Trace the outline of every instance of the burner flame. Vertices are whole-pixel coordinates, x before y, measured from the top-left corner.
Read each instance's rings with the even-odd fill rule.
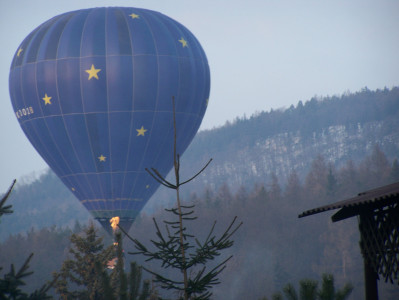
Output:
[[[111,218],[110,220],[110,224],[114,232],[115,232],[118,226],[120,219],[117,215],[116,217]]]

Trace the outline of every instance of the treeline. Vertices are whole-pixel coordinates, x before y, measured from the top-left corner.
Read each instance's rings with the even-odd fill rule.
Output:
[[[287,108],[257,113],[250,117],[239,118],[219,128],[199,132],[182,157],[182,175],[195,173],[210,157],[214,159],[210,167],[205,170],[204,176],[195,181],[191,187],[199,191],[208,184],[217,189],[225,182],[231,185],[232,190],[236,193],[236,187],[243,185],[248,187],[271,176],[274,171],[281,183],[285,185],[292,169],[296,170],[300,178],[305,178],[310,169],[311,162],[319,154],[339,168],[343,167],[349,159],[357,164],[371,153],[374,144],[378,144],[390,160],[394,159],[399,151],[399,86],[389,89],[371,91],[366,88],[356,93],[346,93],[340,96],[322,97],[315,97],[305,102],[299,101],[297,105]]]
[[[194,148],[201,154],[211,150],[214,148],[218,149],[222,146],[227,148],[231,146],[231,143],[235,143],[237,135],[244,138],[240,139],[240,143],[251,146],[259,139],[266,138],[280,133],[289,132],[295,132],[299,131],[303,136],[311,136],[314,132],[318,132],[330,126],[339,125],[352,126],[357,127],[357,125],[376,121],[387,120],[396,121],[399,116],[399,87],[379,89],[372,91],[365,87],[360,91],[353,93],[346,92],[340,96],[336,96],[314,97],[304,102],[302,100],[298,102],[296,106],[292,105],[288,108],[279,109],[259,112],[249,117],[238,117],[232,122],[227,122],[224,126],[210,130],[206,130],[199,133],[194,141],[197,145]],[[205,140],[210,143],[203,144]],[[191,153],[191,155],[196,155],[196,153]],[[198,146],[202,144],[203,148]]]
[[[199,228],[203,227],[214,219],[220,224],[225,224],[236,214],[245,223],[241,231],[236,233],[233,261],[222,277],[222,284],[217,292],[215,299],[257,299],[262,296],[271,296],[273,291],[281,290],[287,282],[297,283],[305,277],[317,280],[325,273],[332,273],[339,287],[349,281],[356,287],[350,299],[363,299],[363,262],[358,244],[359,236],[356,218],[332,224],[330,220],[331,212],[300,219],[297,217],[302,211],[355,196],[359,193],[379,186],[399,181],[399,166],[397,160],[389,161],[379,147],[375,146],[372,153],[357,165],[350,161],[342,168],[336,169],[321,156],[314,158],[309,173],[301,180],[293,170],[285,186],[280,185],[277,177],[272,175],[265,183],[259,183],[251,189],[241,187],[233,195],[226,184],[216,191],[207,190],[202,196],[192,196],[192,201],[196,199],[198,215],[202,223]],[[392,292],[392,285],[381,287],[381,299],[395,299],[384,294]]]
[[[293,170],[285,186],[280,184],[276,175],[250,187],[240,187],[233,193],[227,183],[216,190],[207,187],[201,194],[193,193],[185,202],[196,205],[195,212],[198,218],[193,229],[199,238],[208,232],[214,221],[217,220],[216,231],[224,229],[236,215],[244,224],[233,238],[235,242],[229,253],[235,255],[221,275],[221,284],[214,289],[214,299],[258,299],[264,296],[269,297],[288,283],[296,283],[305,278],[318,280],[324,272],[333,274],[338,287],[350,281],[355,287],[350,299],[364,299],[362,256],[358,245],[359,237],[356,220],[352,219],[332,224],[330,220],[331,213],[325,213],[301,219],[297,217],[302,211],[341,200],[355,195],[360,192],[399,180],[399,165],[397,160],[389,161],[379,147],[375,146],[372,154],[358,164],[349,161],[343,168],[336,169],[321,156],[314,159],[309,172],[302,180]],[[43,284],[45,280],[51,278],[51,273],[58,270],[67,254],[70,233],[82,230],[77,222],[74,229],[57,228],[33,229],[25,234],[12,235],[0,244],[0,266],[7,266],[11,262],[22,262],[31,251],[35,253],[31,266],[35,273],[30,277],[28,289],[33,289]],[[130,235],[149,246],[149,240],[154,238],[155,230],[152,218],[155,217],[160,223],[167,215],[161,210],[153,215],[142,213],[130,230]],[[380,284],[380,299],[394,299],[399,291],[389,284]],[[143,257],[126,255],[126,260],[135,260],[148,267]],[[124,240],[126,253],[134,250],[132,244]],[[150,265],[156,271],[159,266]]]
[[[263,181],[269,185],[274,171],[282,186],[286,184],[291,170],[295,169],[299,178],[305,178],[310,169],[312,161],[318,153],[323,153],[325,160],[333,162],[335,167],[341,168],[348,159],[352,159],[354,164],[358,164],[365,156],[370,154],[373,143],[378,143],[391,161],[399,152],[399,86],[395,88],[371,91],[366,88],[356,93],[349,93],[339,96],[319,98],[315,97],[310,100],[288,108],[259,113],[248,118],[240,118],[220,128],[199,132],[182,157],[182,178],[186,178],[200,169],[211,158],[215,159],[205,171],[203,176],[197,178],[183,194],[187,196],[193,191],[200,193],[204,186],[218,190],[225,182],[234,194],[241,184],[250,190],[256,182]],[[73,226],[73,219],[78,218],[85,223],[90,216],[74,196],[50,170],[31,183],[18,185],[9,199],[14,206],[16,212],[7,218],[8,227],[0,226],[0,241],[4,240],[10,233],[24,232],[33,226],[38,229],[56,224],[60,226]],[[173,194],[169,195],[165,190],[159,189],[144,208],[148,212],[173,201]],[[310,133],[312,139],[306,139],[306,132]],[[337,128],[325,128],[336,124]]]
[[[85,223],[90,217],[89,213],[87,212],[75,197],[52,171],[49,170],[29,184],[17,184],[9,198],[9,203],[13,205],[14,213],[1,220],[0,233],[0,241],[4,240],[10,233],[16,233],[25,232],[33,227],[38,230],[52,225],[73,227],[76,220],[80,220],[81,223]]]

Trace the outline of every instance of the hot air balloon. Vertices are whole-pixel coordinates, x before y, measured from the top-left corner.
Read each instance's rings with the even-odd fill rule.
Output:
[[[206,56],[196,37],[185,27],[176,21],[158,12],[138,8],[109,7],[78,10],[59,15],[42,24],[30,33],[19,46],[12,61],[9,79],[9,91],[15,114],[25,134],[35,148],[51,168],[91,214],[109,231],[109,219],[118,216],[124,229],[128,230],[136,217],[159,185],[144,169],[154,167],[165,177],[173,165],[173,119],[172,96],[175,100],[177,139],[177,152],[182,154],[197,132],[207,107],[210,88],[210,73]]]

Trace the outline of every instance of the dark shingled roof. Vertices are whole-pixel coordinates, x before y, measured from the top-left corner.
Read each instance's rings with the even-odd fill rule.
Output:
[[[358,214],[366,209],[368,210],[383,207],[395,203],[399,203],[399,182],[392,184],[388,185],[357,194],[357,196],[341,201],[328,205],[323,206],[305,211],[298,216],[299,218],[308,216],[331,210],[342,209],[335,214],[331,217],[334,222],[358,215]]]

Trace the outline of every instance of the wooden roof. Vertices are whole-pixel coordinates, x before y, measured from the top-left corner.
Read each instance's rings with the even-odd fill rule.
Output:
[[[342,201],[308,210],[303,212],[298,216],[299,218],[308,216],[331,210],[340,209],[337,213],[332,216],[332,221],[334,222],[358,215],[362,212],[373,210],[379,208],[395,203],[399,203],[399,182],[395,183],[360,193],[356,196]]]

